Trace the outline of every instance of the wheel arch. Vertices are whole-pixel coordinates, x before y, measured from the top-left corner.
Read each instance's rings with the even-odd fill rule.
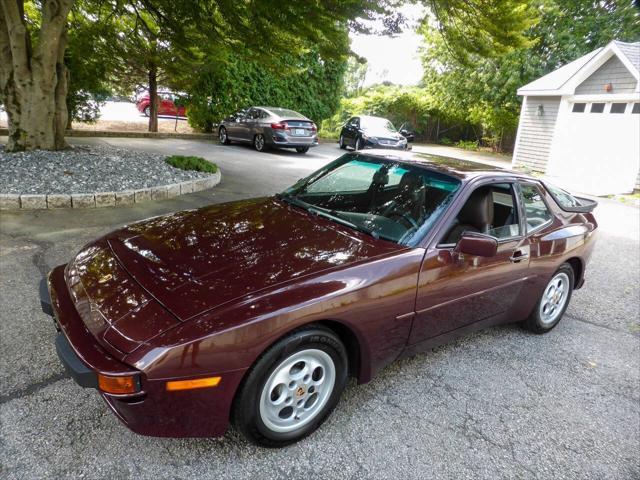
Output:
[[[584,280],[583,276],[584,274],[584,264],[582,260],[578,257],[572,257],[568,259],[567,258],[566,263],[570,265],[573,271],[574,275],[574,289],[578,289],[582,287]]]
[[[286,337],[297,331],[316,326],[320,326],[328,329],[338,336],[345,346],[348,358],[348,375],[356,378],[359,384],[365,383],[369,381],[371,377],[371,370],[362,357],[364,345],[354,330],[349,326],[343,322],[336,320],[319,320],[294,326],[275,339],[257,355],[249,368],[247,368],[236,388],[231,401],[230,415],[232,415],[240,393],[249,375],[253,368],[263,355],[274,345]]]

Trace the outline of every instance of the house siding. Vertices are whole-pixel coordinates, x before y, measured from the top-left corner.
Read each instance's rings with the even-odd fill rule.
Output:
[[[614,56],[608,60],[589,77],[577,87],[575,93],[577,95],[586,94],[623,93],[633,93],[637,84],[636,79],[617,56]],[[613,89],[609,92],[605,92],[604,87],[608,83],[612,84]]]
[[[514,166],[526,167],[537,172],[545,172],[551,148],[558,111],[560,105],[561,97],[534,97],[528,97],[520,116],[518,140],[515,151]],[[544,112],[542,116],[537,115],[538,105],[543,105]]]

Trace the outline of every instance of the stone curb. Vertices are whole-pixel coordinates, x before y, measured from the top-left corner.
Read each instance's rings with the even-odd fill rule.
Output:
[[[64,133],[66,137],[105,137],[128,138],[167,138],[180,139],[203,140],[215,140],[218,138],[216,133],[188,133],[166,132],[136,132],[118,131],[96,130],[68,130]],[[0,136],[8,136],[8,128],[0,128]]]
[[[178,183],[135,190],[130,190],[118,192],[104,192],[73,194],[0,194],[0,210],[19,210],[78,208],[95,208],[127,206],[143,202],[167,199],[212,188],[221,182],[221,171],[215,173],[208,177]]]

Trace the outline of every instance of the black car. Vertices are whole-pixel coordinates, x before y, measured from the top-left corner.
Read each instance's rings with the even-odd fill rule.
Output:
[[[410,148],[408,143],[413,140],[413,135],[406,131],[398,132],[391,122],[387,119],[380,117],[362,115],[353,117],[348,120],[343,127],[340,134],[339,143],[340,148],[352,147],[356,150],[367,148],[383,148],[405,150]],[[404,135],[411,136],[409,139]]]

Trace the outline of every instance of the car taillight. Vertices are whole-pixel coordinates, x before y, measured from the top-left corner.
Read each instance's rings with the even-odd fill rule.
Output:
[[[313,132],[317,132],[317,127],[315,123],[312,123],[311,127],[311,131]]]
[[[271,123],[271,128],[277,130],[283,130],[287,128],[287,124],[283,122],[279,123]]]

